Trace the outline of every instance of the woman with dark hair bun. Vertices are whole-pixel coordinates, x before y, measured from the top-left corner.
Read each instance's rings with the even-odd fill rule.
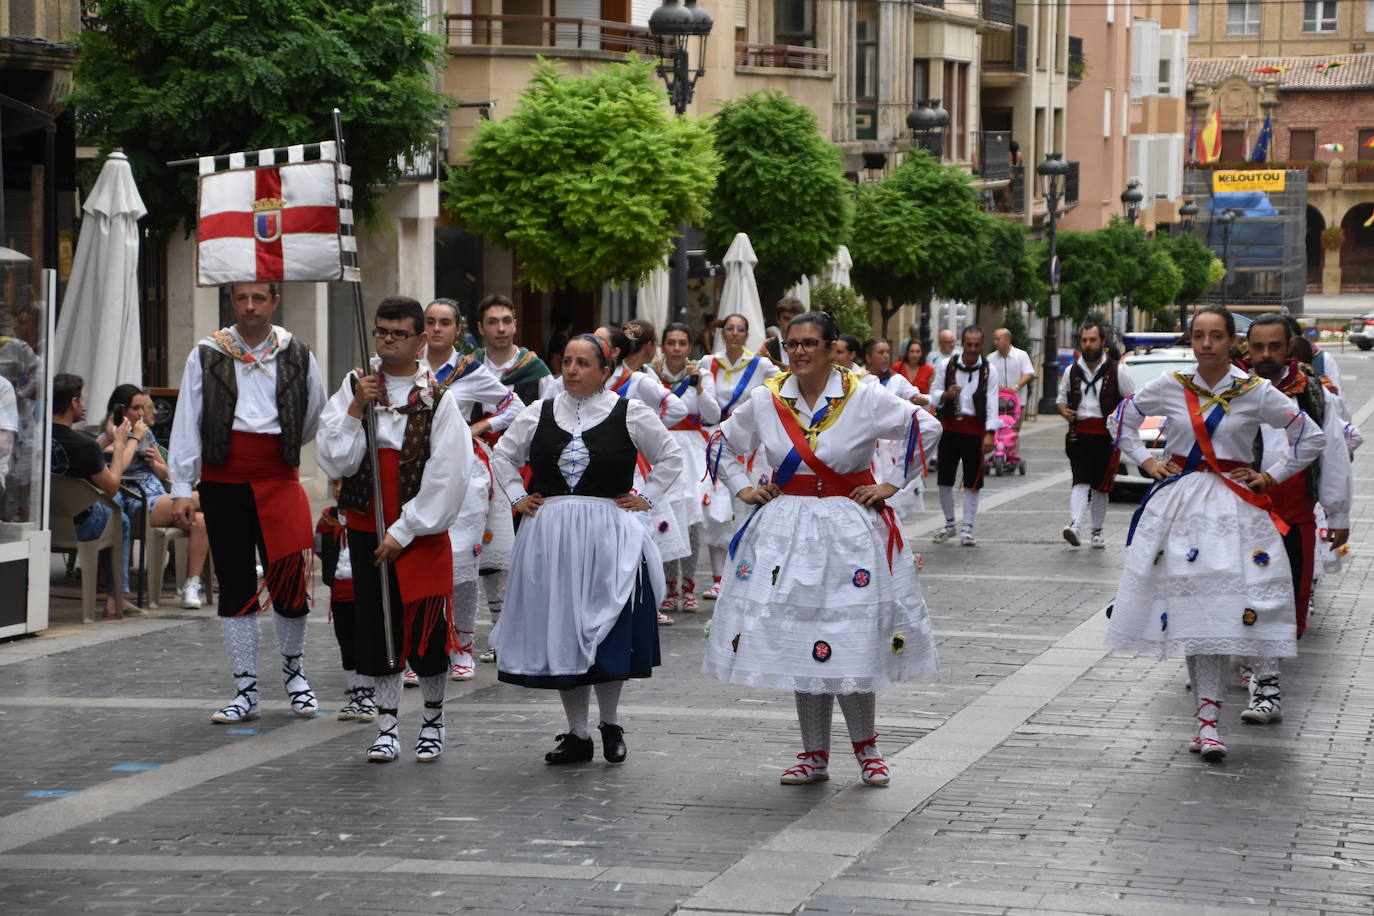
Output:
[[[738,313],[725,316],[721,328],[723,352],[704,357],[699,364],[701,372],[710,376],[722,422],[736,408],[747,401],[750,392],[778,374],[782,370],[762,354],[755,354],[745,348],[750,329],[748,319]],[[714,601],[720,594],[728,544],[738,525],[748,514],[749,508],[734,498],[726,488],[714,479],[712,489],[704,498],[705,517],[703,531],[709,551],[713,583],[702,597]],[[758,480],[767,480],[768,470],[754,453],[738,456],[741,466]]]
[[[830,345],[838,335],[832,318],[812,311],[792,320],[785,341],[790,369],[753,390],[711,438],[707,464],[742,501],[756,506],[730,546],[731,575],[726,578],[713,619],[703,671],[728,683],[794,691],[802,737],[799,762],[782,773],[783,784],[802,784],[828,779],[831,718],[837,696],[865,785],[887,785],[890,773],[876,742],[876,692],[908,678],[933,676],[937,669],[935,643],[914,565],[893,512],[884,503],[921,471],[920,455],[938,442],[941,424],[917,406],[888,394],[880,385],[864,384],[853,373],[829,363]],[[875,446],[885,438],[905,444],[905,461],[876,480],[870,468]],[[759,485],[736,458],[756,449],[775,470],[770,481]]]

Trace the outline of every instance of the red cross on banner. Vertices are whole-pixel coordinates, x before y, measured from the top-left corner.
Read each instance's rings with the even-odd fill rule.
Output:
[[[199,218],[197,229],[198,279],[201,286],[258,281],[332,281],[343,276],[337,165],[331,161],[320,160],[251,169],[233,169],[201,176]]]

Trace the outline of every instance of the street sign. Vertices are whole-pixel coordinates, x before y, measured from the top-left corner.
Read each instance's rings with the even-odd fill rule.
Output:
[[[1052,293],[1050,297],[1050,316],[1056,318],[1060,317],[1061,305],[1061,298],[1059,293]]]

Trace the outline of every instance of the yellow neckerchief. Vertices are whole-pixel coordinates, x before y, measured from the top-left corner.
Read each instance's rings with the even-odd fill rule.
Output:
[[[834,425],[857,386],[857,378],[852,372],[832,363],[832,368],[839,372],[842,389],[842,396],[828,399],[830,407],[827,413],[818,425],[808,426],[802,422],[796,406],[797,398],[783,396],[780,391],[783,385],[793,374],[790,370],[782,372],[768,379],[764,383],[772,395],[790,411],[803,431],[810,445],[814,448],[820,433]]]
[[[724,372],[726,385],[731,384],[733,374],[744,369],[755,354],[747,349],[742,349],[742,354],[735,368],[730,368],[725,362],[725,354],[712,355],[713,367],[718,365]]]
[[[1198,413],[1201,417],[1215,404],[1221,406],[1223,410],[1228,412],[1232,401],[1256,388],[1264,380],[1252,374],[1244,379],[1232,379],[1232,385],[1218,395],[1196,383],[1193,375],[1175,372],[1173,376],[1184,388],[1191,391],[1199,398],[1200,404]]]

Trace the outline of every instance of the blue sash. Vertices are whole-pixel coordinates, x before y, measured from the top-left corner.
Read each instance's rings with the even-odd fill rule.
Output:
[[[623,398],[628,398],[630,387],[635,379],[635,373],[631,372],[622,384],[614,389],[617,394]]]
[[[1138,523],[1149,500],[1161,489],[1177,481],[1187,474],[1195,472],[1202,459],[1203,454],[1200,441],[1196,441],[1186,459],[1184,468],[1180,473],[1156,482],[1148,489],[1134,513],[1129,527],[1126,545],[1131,545]],[[1227,412],[1223,405],[1217,404],[1205,421],[1205,426],[1209,439]]]
[[[752,359],[736,386],[728,403],[721,408],[721,419],[722,423],[728,417],[734,405],[746,391],[750,380],[760,361],[760,356],[756,354]]]
[[[434,373],[435,379],[441,384],[445,384],[451,381],[456,381],[461,378],[476,371],[481,363],[474,359],[468,359],[462,373],[455,376],[454,374],[459,366],[464,364],[465,360],[460,359],[456,364],[446,364]]]
[[[787,483],[796,472],[802,461],[797,449],[793,446],[774,472],[773,482],[781,487]],[[734,559],[737,546],[749,524],[763,506],[756,505],[751,513],[732,538],[729,544],[729,558]],[[830,409],[830,401],[826,400],[818,411],[813,415],[810,427],[814,429],[823,421]]]
[[[692,377],[690,373],[670,388],[675,397],[681,398],[691,385]]]

